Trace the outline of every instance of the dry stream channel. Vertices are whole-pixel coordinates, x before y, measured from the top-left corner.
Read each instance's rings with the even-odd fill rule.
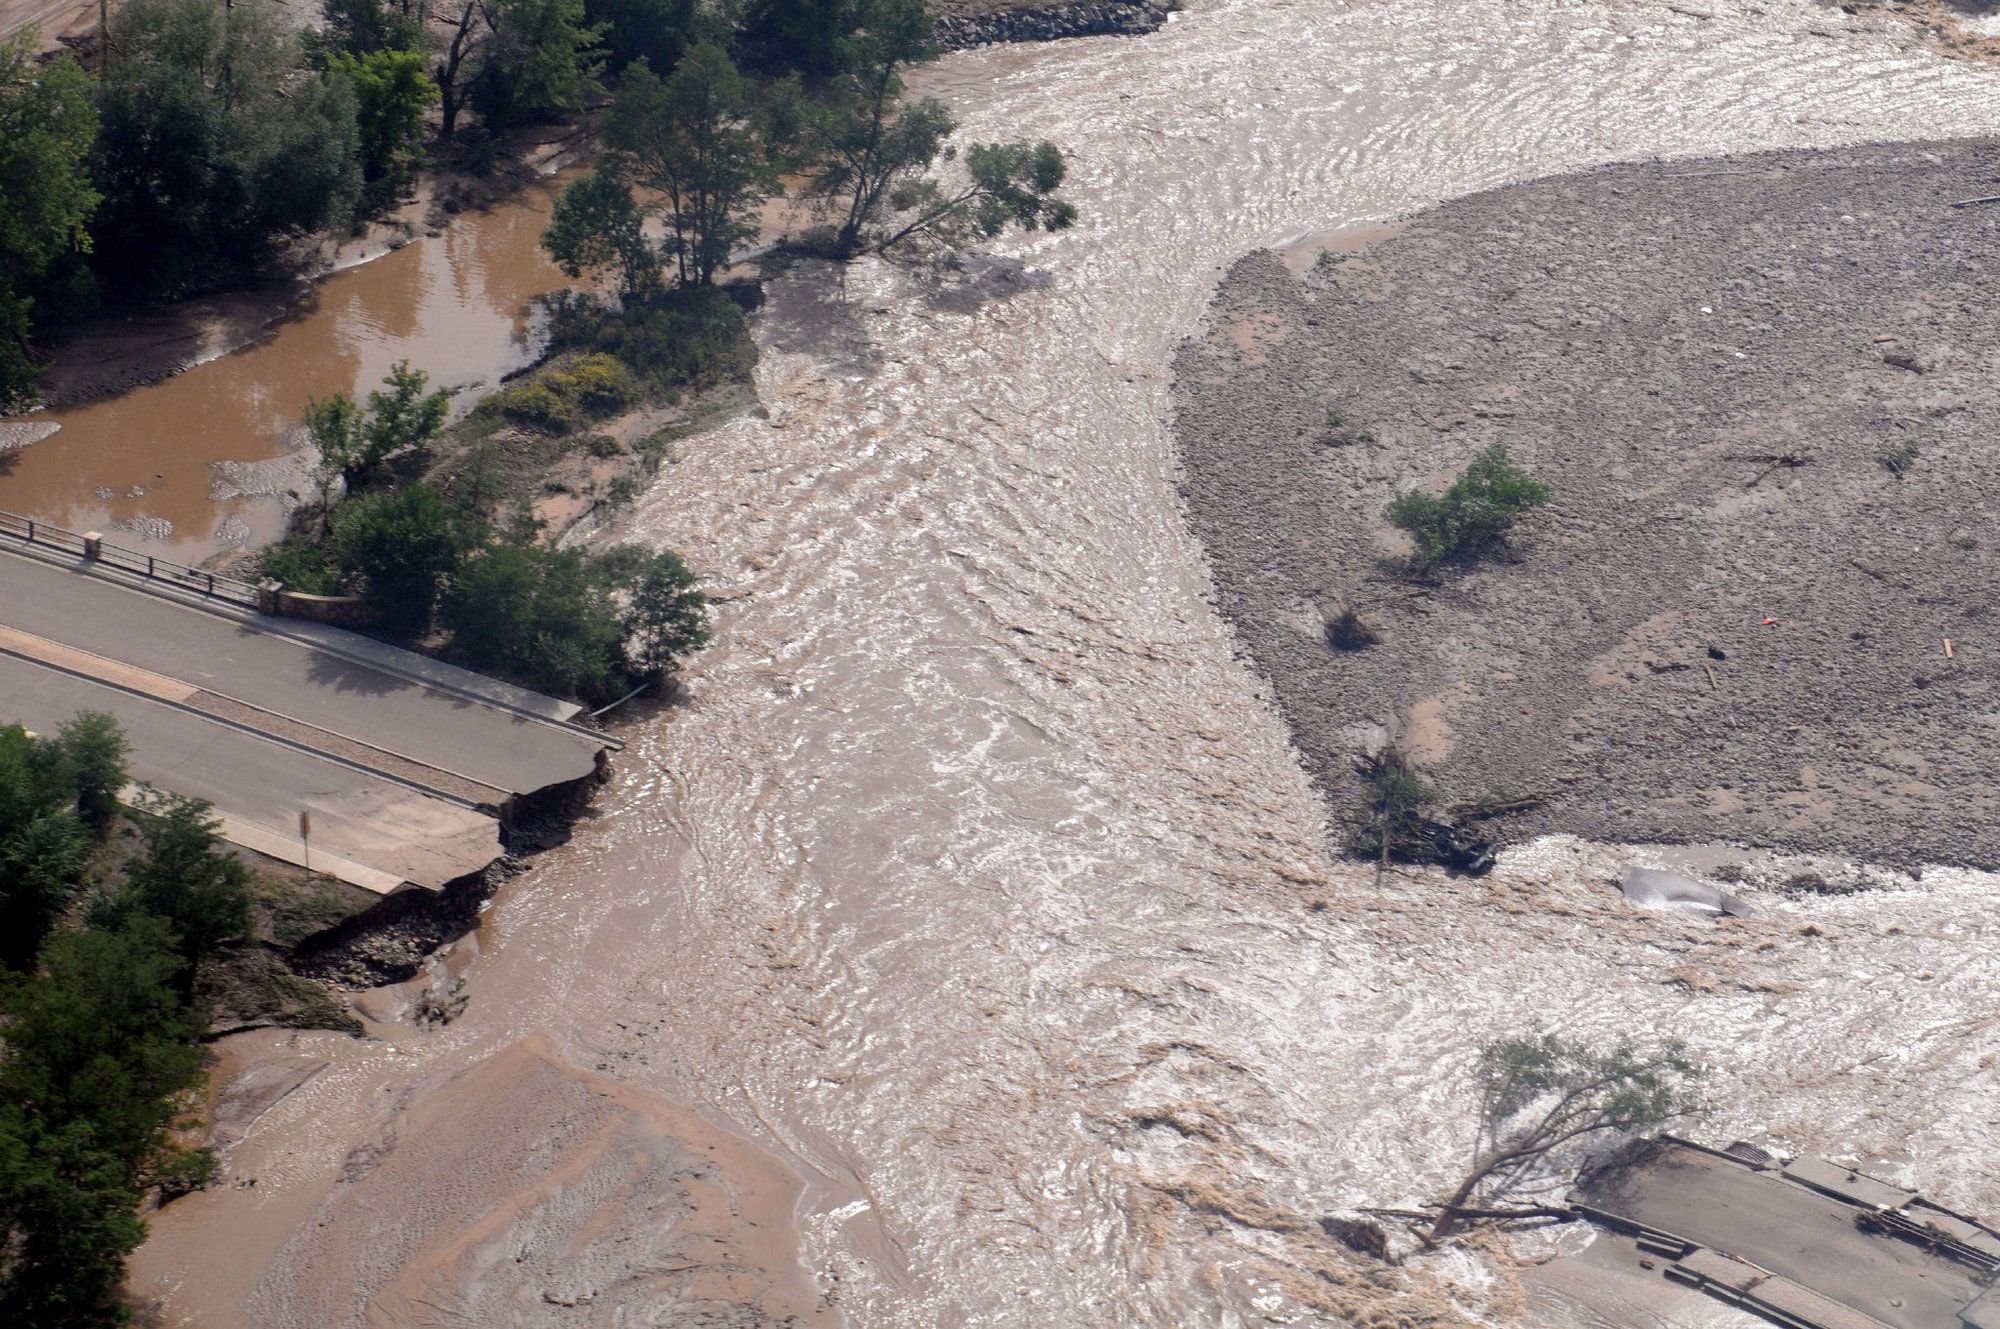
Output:
[[[1467,1147],[1466,1067],[1483,1039],[1543,1024],[1594,1035],[1680,1033],[1713,1065],[1708,1134],[1857,1159],[1961,1209],[2000,1212],[1990,1153],[2000,986],[1990,878],[1940,869],[1869,894],[1789,903],[1720,926],[1632,908],[1604,884],[1629,853],[1558,837],[1513,851],[1477,882],[1396,873],[1383,886],[1328,855],[1325,814],[1224,622],[1175,498],[1167,368],[1226,265],[1251,248],[1399,215],[1468,191],[1602,161],[2000,130],[2000,78],[1889,29],[1817,5],[1496,0],[1201,3],[1154,36],[959,53],[925,78],[978,139],[1044,134],[1074,151],[1078,230],[1005,242],[949,289],[883,264],[796,269],[771,286],[758,388],[767,410],[693,440],[629,519],[626,535],[683,548],[722,599],[720,640],[694,666],[692,704],[640,723],[595,816],[508,886],[450,964],[468,975],[469,1009],[448,1027],[421,1030],[375,993],[369,1040],[269,1031],[228,1040],[227,1180],[159,1214],[134,1281],[177,1325],[253,1326],[849,1323],[858,1326],[1546,1323],[1496,1251],[1375,1272],[1319,1235],[1318,1214],[1433,1194]],[[179,382],[216,384],[192,413],[254,386],[204,369]]]

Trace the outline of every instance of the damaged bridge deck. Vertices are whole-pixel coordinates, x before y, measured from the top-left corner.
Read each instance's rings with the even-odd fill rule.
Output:
[[[331,627],[263,616],[219,596],[137,575],[33,541],[0,541],[0,720],[46,733],[82,709],[110,712],[127,731],[134,779],[213,802],[230,839],[264,853],[313,866],[380,893],[406,884],[435,887],[485,867],[501,854],[500,827],[521,801],[595,777],[616,741],[570,722],[576,707]],[[310,814],[310,843],[300,841],[300,813]]]
[[[1663,1135],[1632,1163],[1592,1176],[1571,1199],[1581,1213],[1615,1233],[1626,1262],[1784,1329],[2000,1329],[2000,1301],[1990,1290],[2000,1267],[2000,1233],[1889,1183],[1817,1158],[1779,1162],[1748,1148],[1726,1154]]]

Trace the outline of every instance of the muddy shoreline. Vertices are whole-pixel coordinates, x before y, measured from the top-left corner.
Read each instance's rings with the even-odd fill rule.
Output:
[[[430,170],[405,202],[362,225],[351,237],[281,261],[220,288],[168,304],[106,314],[57,329],[50,339],[37,410],[15,419],[30,421],[47,412],[73,408],[158,382],[267,341],[291,321],[310,316],[322,285],[330,278],[394,254],[410,244],[441,237],[457,218],[519,201],[526,192],[584,159],[574,127],[557,127],[523,139],[518,159],[482,178],[447,169]]]
[[[1352,755],[1387,734],[1404,743],[1449,798],[1543,795],[1544,804],[1505,823],[1508,839],[1558,831],[1618,842],[1728,841],[1893,863],[2000,864],[2000,797],[1991,745],[2000,650],[1993,626],[2000,551],[1990,532],[2000,310],[2000,207],[1950,204],[1994,191],[2000,145],[1976,140],[1617,166],[1489,191],[1426,211],[1365,252],[1287,266],[1268,250],[1239,261],[1174,366],[1182,497],[1213,566],[1221,605],[1267,680],[1337,820],[1355,803]],[[1555,492],[1497,556],[1416,583],[1396,570],[1403,539],[1380,516],[1395,491],[1443,487],[1478,450],[1502,442]],[[1322,629],[1344,605],[1356,608],[1384,639],[1365,651],[1330,650]]]

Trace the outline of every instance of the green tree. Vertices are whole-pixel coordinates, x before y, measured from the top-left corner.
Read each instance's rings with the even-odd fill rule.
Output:
[[[40,947],[78,893],[79,883],[91,856],[91,835],[80,819],[64,808],[40,813],[16,827],[0,843],[0,963],[17,970],[30,966]]]
[[[427,73],[425,54],[415,50],[385,49],[358,55],[343,51],[330,54],[327,63],[329,74],[352,83],[357,105],[357,118],[364,180],[378,185],[381,191],[393,191],[407,182],[413,162],[420,153],[426,109],[440,98],[438,89]]]
[[[749,0],[736,38],[741,57],[748,66],[773,76],[792,71],[816,83],[831,78],[842,69],[844,41],[863,23],[856,0]]]
[[[1360,856],[1376,859],[1378,885],[1392,857],[1425,857],[1425,819],[1421,810],[1436,799],[1436,792],[1421,778],[1398,746],[1390,745],[1360,765],[1366,792],[1362,821],[1349,831],[1348,848]]]
[[[396,491],[368,493],[342,506],[334,521],[331,544],[333,561],[350,584],[358,584],[375,614],[391,629],[415,637],[429,631],[440,590],[460,567],[467,554],[484,541],[484,531],[475,520],[427,485],[417,484]]]
[[[488,128],[498,129],[555,119],[580,109],[585,98],[597,90],[603,59],[599,46],[603,30],[586,22],[584,0],[479,0],[486,31],[483,58],[469,88],[471,101]]]
[[[644,60],[654,69],[673,69],[700,27],[707,26],[696,0],[586,0],[585,21],[603,32],[602,42],[610,69],[621,71],[633,63]]]
[[[506,672],[533,686],[569,695],[604,696],[624,682],[618,670],[623,635],[618,608],[602,578],[583,554],[522,542],[491,545],[462,568],[444,599],[440,615],[456,651],[477,666]]]
[[[941,102],[927,98],[905,105],[900,103],[905,67],[937,58],[933,21],[919,0],[860,0],[852,14],[856,31],[838,41],[838,61],[825,103],[802,116],[801,129],[818,163],[813,182],[814,192],[834,202],[840,212],[834,247],[844,255],[861,251],[864,229],[885,203],[893,187],[929,168],[943,150],[956,124]]]
[[[662,81],[643,63],[628,70],[606,125],[610,169],[636,186],[660,196],[669,234],[667,249],[682,285],[708,285],[736,248],[757,235],[756,210],[776,186],[770,151],[754,123],[755,99],[751,88],[720,47],[703,41],[691,47],[671,75]]]
[[[102,835],[117,814],[119,795],[129,780],[125,762],[130,750],[118,721],[106,713],[86,711],[61,724],[51,746],[52,757],[61,766],[63,785],[74,791],[76,810],[85,822]]]
[[[919,0],[860,0],[855,12],[859,30],[841,41],[841,64],[823,102],[800,113],[798,134],[814,161],[812,191],[831,202],[838,216],[832,247],[844,257],[926,236],[947,244],[1000,233],[1008,224],[1059,230],[1075,222],[1076,209],[1055,196],[1067,171],[1062,152],[1051,143],[979,144],[966,154],[967,183],[949,189],[928,173],[954,155],[948,143],[957,125],[944,104],[936,99],[901,100],[905,68],[936,57],[932,20]]]
[[[145,1188],[163,1174],[187,1172],[191,1151],[175,1148],[170,1135],[188,1091],[200,1082],[203,1055],[196,1042],[206,1018],[182,999],[175,981],[181,962],[165,924],[143,915],[116,930],[72,929],[56,934],[44,949],[40,971],[0,990],[0,1284],[0,1322],[58,1329],[119,1325],[127,1318],[117,1299],[125,1257],[144,1237],[135,1211]]]
[[[697,579],[678,554],[670,550],[650,551],[622,545],[601,557],[602,572],[621,590],[626,606],[621,622],[627,673],[637,678],[658,677],[672,673],[683,658],[707,643],[710,637],[706,596],[698,589]]]
[[[89,829],[77,810],[77,784],[74,772],[54,742],[33,739],[19,726],[0,727],[0,965],[19,970],[31,965],[44,940],[75,897],[93,846]]]
[[[1702,1073],[1681,1042],[1670,1040],[1649,1053],[1627,1039],[1605,1050],[1549,1033],[1495,1042],[1482,1049],[1475,1073],[1480,1094],[1473,1166],[1439,1210],[1428,1238],[1441,1241],[1466,1219],[1540,1216],[1548,1210],[1496,1210],[1492,1206],[1548,1177],[1576,1154],[1579,1147],[1600,1137],[1650,1133],[1703,1108],[1697,1085]]]
[[[629,304],[651,295],[659,287],[659,265],[656,252],[643,233],[643,215],[626,183],[615,173],[600,169],[571,182],[558,198],[540,243],[559,267],[573,279],[607,270],[616,274],[621,299]]]
[[[389,51],[424,52],[426,41],[423,24],[428,5],[405,0],[392,4],[385,0],[323,0],[322,9],[325,25],[323,40],[332,51],[363,56]]]
[[[874,248],[882,250],[917,236],[926,236],[954,247],[973,238],[992,238],[1012,224],[1026,230],[1062,230],[1073,224],[1077,214],[1073,205],[1056,197],[1068,169],[1062,152],[1050,141],[1033,145],[1024,143],[972,145],[964,156],[968,180],[955,189],[947,189],[934,179],[919,179],[891,198],[898,215],[886,225]]]
[[[309,399],[304,412],[304,426],[318,457],[314,473],[320,504],[322,529],[329,527],[335,493],[348,481],[350,471],[359,474],[359,460],[364,448],[362,411],[355,401],[342,391],[327,399]]]
[[[370,391],[366,413],[344,392],[327,399],[309,401],[305,413],[306,430],[319,456],[318,473],[322,504],[328,504],[337,481],[354,488],[370,480],[377,469],[396,455],[426,447],[440,435],[449,412],[449,393],[442,389],[427,392],[428,376],[405,361],[398,361],[384,381],[384,390]]]
[[[1411,534],[1414,544],[1411,567],[1423,573],[1454,558],[1476,555],[1504,534],[1521,514],[1548,503],[1551,490],[1513,462],[1504,445],[1495,444],[1482,451],[1442,495],[1432,496],[1413,489],[1400,494],[1388,505],[1384,516],[1393,525]]]
[[[129,1323],[119,1295],[125,1276],[125,1259],[144,1239],[146,1229],[136,1212],[142,1194],[130,1181],[123,1161],[92,1143],[87,1126],[52,1131],[18,1105],[0,1102],[0,1318],[7,1323],[55,1329],[92,1329]]]
[[[37,366],[30,344],[36,301],[51,270],[68,257],[90,252],[87,224],[101,199],[90,179],[88,166],[99,120],[90,98],[91,79],[66,54],[44,64],[36,61],[33,30],[0,44],[0,181],[6,182],[0,193],[0,412],[25,404],[34,392]]]
[[[206,801],[173,794],[158,794],[148,801],[142,826],[143,850],[126,865],[124,881],[108,912],[113,920],[136,912],[162,920],[174,935],[175,947],[185,963],[183,981],[191,991],[194,968],[227,945],[248,937],[251,923],[250,874],[242,862],[218,847],[219,824]]]
[[[132,289],[170,296],[215,283],[229,268],[262,258],[276,241],[344,225],[352,214],[361,184],[355,92],[344,80],[326,81],[302,67],[301,46],[277,28],[269,10],[254,6],[219,7],[206,0],[131,0],[112,18],[111,41],[117,54],[101,85],[94,173],[103,198],[95,227],[99,266]]]

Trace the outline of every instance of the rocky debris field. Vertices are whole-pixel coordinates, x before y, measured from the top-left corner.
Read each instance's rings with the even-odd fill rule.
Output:
[[[1538,805],[1493,824],[1509,840],[1556,830],[1612,841],[1732,842],[1854,856],[1879,863],[2000,866],[1999,672],[2000,202],[1953,204],[2000,194],[2000,144],[1980,141],[1891,145],[1607,167],[1474,195],[1424,213],[1358,253],[1254,253],[1234,266],[1176,364],[1176,414],[1187,512],[1210,557],[1221,603],[1270,685],[1337,816],[1359,800],[1353,756],[1392,733],[1450,801],[1541,796]],[[1381,515],[1402,488],[1441,490],[1482,449],[1499,442],[1554,491],[1490,556],[1417,582],[1400,571],[1406,541]],[[1351,606],[1382,639],[1362,650],[1332,650],[1325,625]]]
[[[1156,30],[1166,22],[1170,7],[1166,0],[934,0],[930,8],[937,20],[937,41],[947,50],[999,42],[1031,42],[1100,35],[1141,35]]]

